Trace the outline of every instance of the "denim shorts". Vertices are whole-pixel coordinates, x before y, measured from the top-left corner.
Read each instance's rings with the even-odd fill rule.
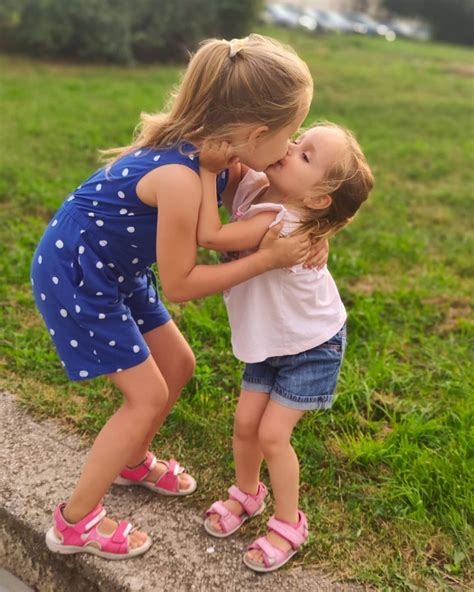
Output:
[[[272,400],[284,406],[303,411],[307,410],[326,409],[332,406],[334,393],[340,369],[346,346],[346,324],[340,330],[326,342],[306,351],[292,355],[272,357],[258,363],[249,363],[245,365],[241,387],[244,390],[269,394]]]

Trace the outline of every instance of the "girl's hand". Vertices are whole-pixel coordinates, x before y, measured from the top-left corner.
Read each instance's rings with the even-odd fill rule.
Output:
[[[320,270],[327,264],[329,252],[329,244],[326,238],[325,240],[321,241],[317,240],[311,241],[311,245],[309,254],[303,266],[305,268],[315,268],[318,270]]]
[[[270,268],[276,268],[289,267],[304,262],[308,255],[310,247],[310,240],[305,236],[300,234],[289,237],[279,238],[279,233],[282,229],[283,223],[279,223],[267,231],[260,244],[258,251],[268,253]]]
[[[234,153],[232,146],[227,142],[215,142],[205,141],[199,153],[199,158],[200,166],[208,171],[216,174],[221,171],[237,163],[239,159]]]

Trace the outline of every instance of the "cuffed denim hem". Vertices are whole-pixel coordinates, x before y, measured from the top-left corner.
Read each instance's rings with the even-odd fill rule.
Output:
[[[267,394],[270,394],[273,388],[273,385],[269,385],[259,382],[255,381],[255,382],[249,380],[243,379],[241,383],[241,389],[253,392],[259,392]]]
[[[271,395],[271,400],[281,405],[289,408],[303,411],[320,410],[328,409],[332,407],[334,398],[332,395],[312,397],[296,397],[292,396],[291,398],[287,395],[281,394],[275,390],[272,390]]]

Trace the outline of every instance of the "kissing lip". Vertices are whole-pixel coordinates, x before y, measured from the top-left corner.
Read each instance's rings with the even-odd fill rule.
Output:
[[[277,165],[282,166],[286,157],[283,158],[271,164],[268,168],[271,168],[277,166]]]

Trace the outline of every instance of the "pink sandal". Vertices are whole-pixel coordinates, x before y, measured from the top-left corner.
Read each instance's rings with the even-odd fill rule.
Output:
[[[87,553],[93,554],[106,559],[119,560],[134,557],[145,553],[150,547],[152,542],[150,538],[141,546],[133,549],[129,549],[129,535],[132,531],[132,526],[127,520],[120,521],[116,530],[110,535],[102,534],[98,529],[98,525],[106,515],[106,511],[100,504],[80,521],[74,524],[68,523],[64,518],[62,513],[66,503],[61,503],[56,508],[53,515],[54,526],[50,528],[46,534],[46,544],[51,551],[62,554]],[[59,538],[55,530],[61,534]]]
[[[228,489],[229,499],[237,501],[242,505],[244,512],[239,516],[229,511],[225,506],[222,500],[213,503],[206,513],[207,518],[204,522],[204,527],[207,532],[214,537],[223,538],[227,537],[235,532],[249,519],[262,513],[265,508],[265,504],[264,499],[267,494],[267,489],[264,484],[260,481],[256,495],[245,494],[239,487],[233,485]],[[220,517],[219,521],[222,531],[215,530],[209,518],[213,514],[218,514]]]
[[[297,551],[301,545],[305,543],[308,537],[308,533],[307,520],[305,515],[302,511],[298,511],[299,519],[297,525],[292,525],[287,522],[271,517],[267,524],[269,530],[273,531],[288,541],[292,545],[288,551],[284,551],[270,543],[266,536],[260,537],[252,544],[248,546],[247,551],[260,549],[263,553],[263,564],[252,561],[245,553],[243,560],[246,566],[257,572],[270,572],[278,569],[286,563]]]
[[[138,485],[166,496],[184,496],[192,494],[196,489],[197,485],[195,479],[188,474],[188,478],[191,482],[190,487],[180,490],[178,476],[184,473],[185,469],[178,464],[176,460],[172,459],[168,461],[162,460],[157,460],[155,456],[151,453],[147,451],[145,459],[139,466],[132,469],[126,467],[114,481],[115,484],[122,485]],[[167,471],[154,482],[146,481],[145,478],[156,465],[158,461],[166,465]]]

